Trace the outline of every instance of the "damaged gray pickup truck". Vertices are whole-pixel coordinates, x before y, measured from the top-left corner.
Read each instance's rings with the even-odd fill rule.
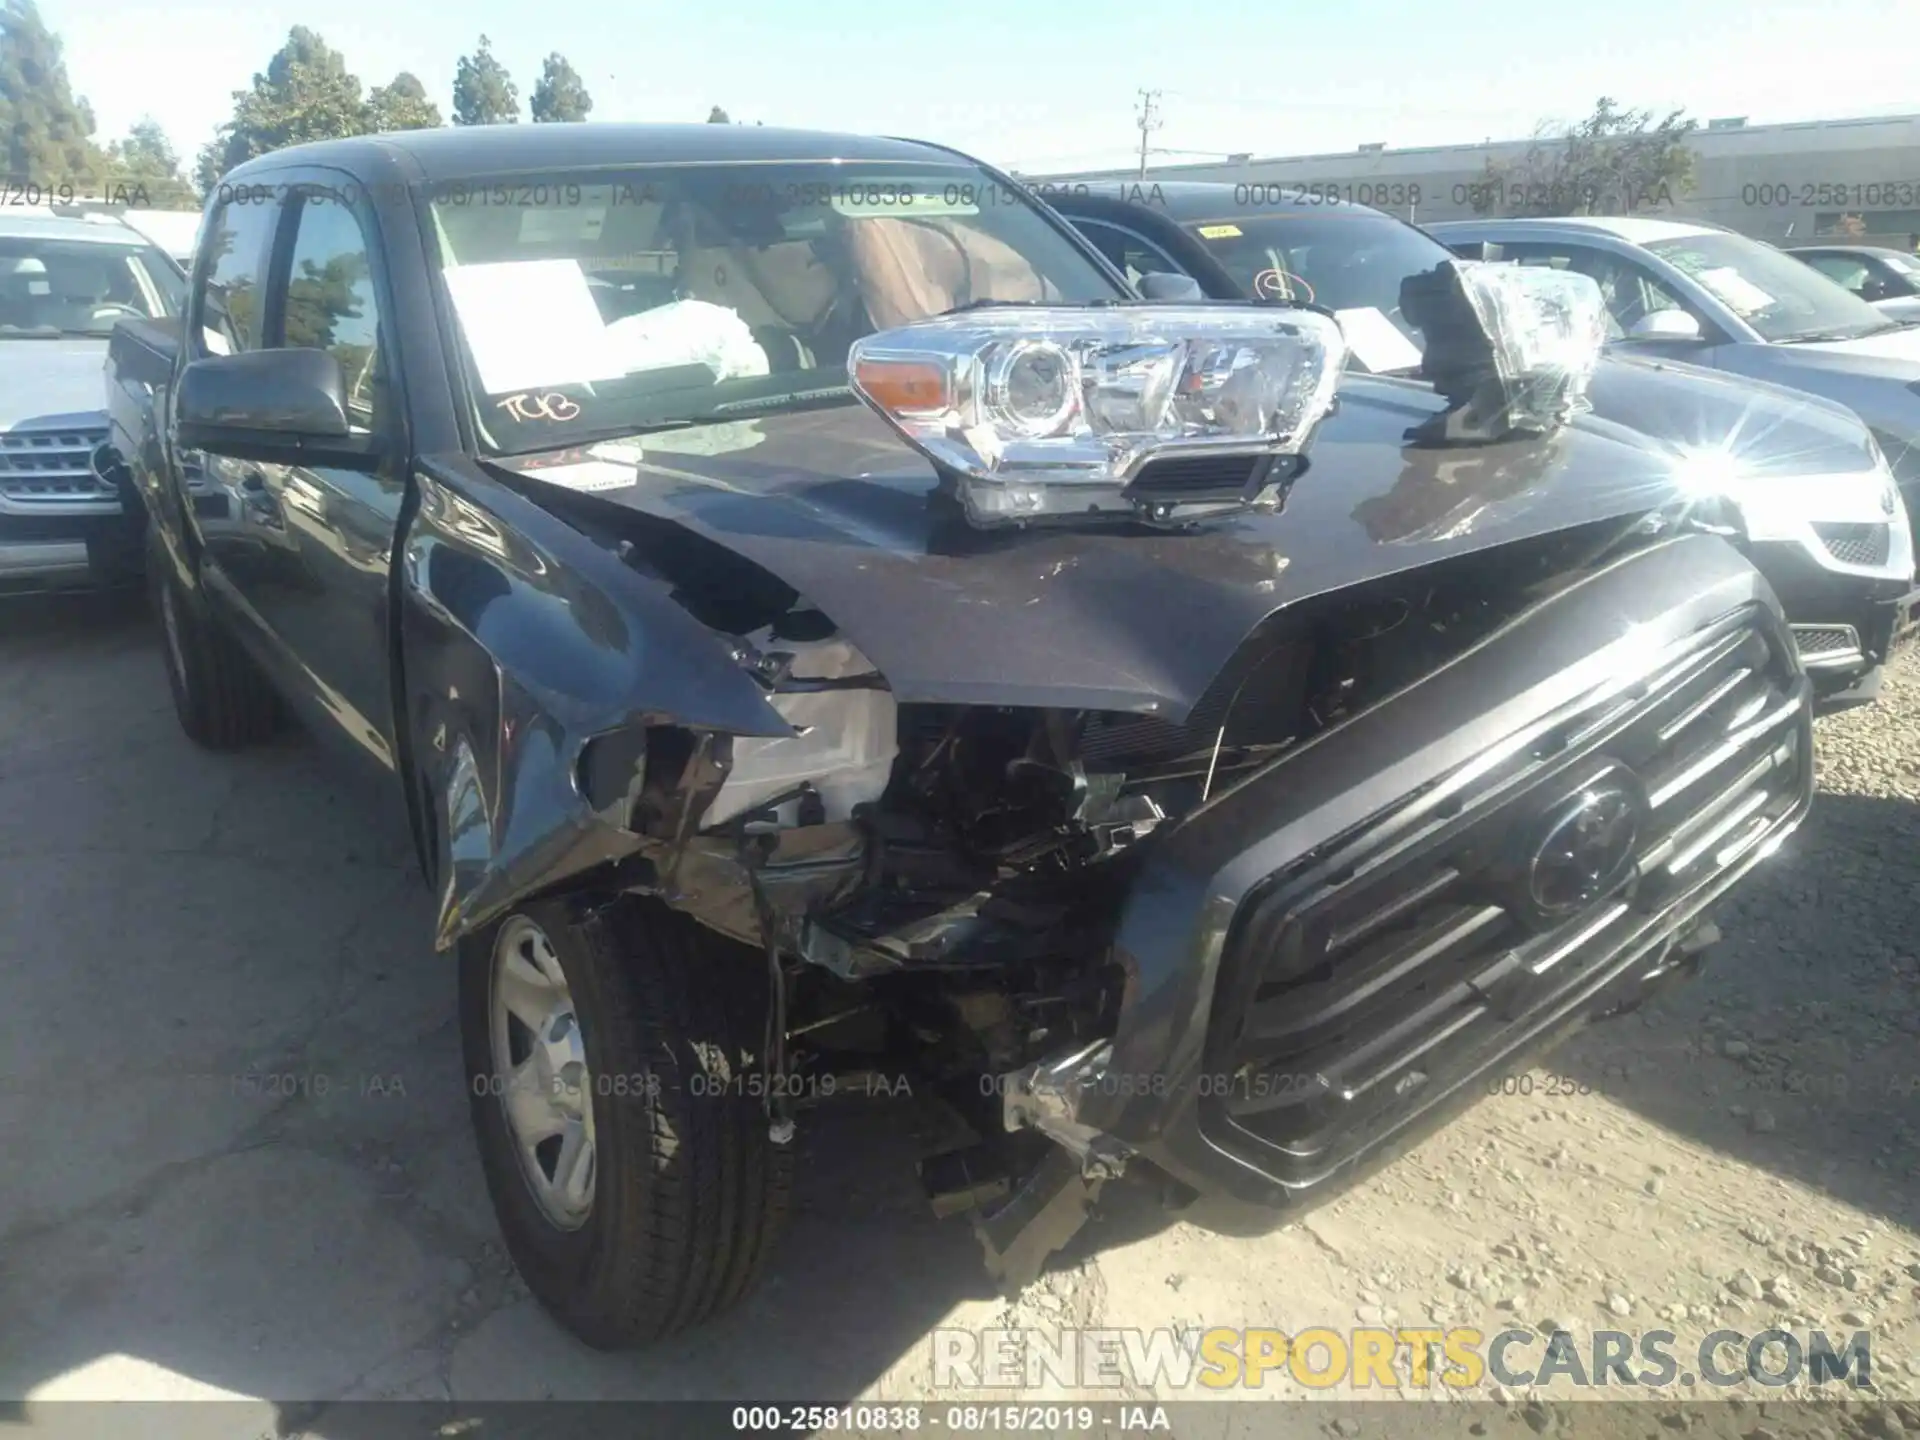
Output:
[[[1696,967],[1716,935],[1708,908],[1798,825],[1812,797],[1810,690],[1774,596],[1660,448],[1590,413],[1583,393],[1602,340],[1597,291],[1582,277],[1446,260],[1413,293],[1427,359],[1414,379],[1343,373],[1346,338],[1326,311],[1197,300],[1170,276],[1143,279],[1144,300],[1066,223],[1001,173],[932,145],[742,128],[598,125],[421,131],[283,149],[229,174],[210,202],[183,329],[123,321],[109,361],[113,434],[142,494],[167,672],[185,731],[215,749],[245,745],[294,713],[392,779],[438,905],[437,947],[457,956],[465,1056],[483,1168],[509,1249],[535,1295],[589,1344],[640,1344],[735,1302],[765,1266],[790,1199],[796,1122],[859,1075],[903,1075],[966,1118],[977,1142],[921,1163],[936,1208],[971,1214],[996,1273],[1019,1284],[1071,1235],[1105,1186],[1143,1184],[1202,1225],[1257,1231],[1400,1149],[1559,1036]]]

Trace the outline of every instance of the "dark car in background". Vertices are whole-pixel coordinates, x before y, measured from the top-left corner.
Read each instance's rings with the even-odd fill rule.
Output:
[[[121,317],[168,321],[180,314],[185,282],[178,266],[146,237],[109,214],[74,218],[24,206],[0,211],[0,590],[76,581],[122,583],[139,575],[139,508],[124,483],[125,471],[108,442],[103,375],[111,331]]]
[[[1890,248],[1837,244],[1786,247],[1786,252],[1815,268],[1845,289],[1894,318],[1920,321],[1920,256]]]
[[[1913,511],[1861,421],[1843,406],[1798,392],[1661,359],[1614,354],[1596,370],[1590,392],[1595,413],[1688,457],[1706,483],[1738,504],[1746,550],[1783,599],[1805,662],[1831,709],[1874,698],[1888,654],[1913,638],[1920,623],[1920,592],[1914,585]],[[1450,251],[1423,231],[1377,210],[1281,185],[1180,182],[1142,186],[1051,186],[1045,197],[1132,278],[1156,270],[1185,272],[1211,297],[1320,305],[1335,314],[1348,334],[1353,362],[1376,374],[1419,377],[1425,338],[1400,309],[1403,283],[1449,259]]]

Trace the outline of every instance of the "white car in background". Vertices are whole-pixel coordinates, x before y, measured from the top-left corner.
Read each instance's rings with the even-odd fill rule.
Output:
[[[1461,255],[1578,270],[1595,278],[1607,299],[1613,343],[1624,351],[1657,355],[1801,389],[1846,404],[1868,423],[1893,468],[1911,514],[1920,514],[1920,323],[1884,314],[1805,263],[1768,244],[1720,227],[1696,222],[1634,217],[1566,217],[1547,219],[1493,219],[1434,223],[1423,228]]]
[[[199,211],[153,210],[125,210],[120,213],[120,219],[150,240],[185,270],[191,266],[202,216]]]

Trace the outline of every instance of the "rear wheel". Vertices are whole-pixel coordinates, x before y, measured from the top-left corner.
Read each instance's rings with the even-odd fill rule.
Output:
[[[474,1125],[488,1186],[509,1252],[534,1296],[568,1329],[597,1349],[625,1348],[667,1336],[716,1314],[744,1296],[759,1276],[784,1224],[791,1187],[792,1154],[769,1140],[767,1115],[756,1095],[767,987],[762,957],[655,903],[624,899],[595,911],[568,900],[528,904],[462,945],[459,1006]]]
[[[162,649],[177,717],[188,738],[205,748],[222,751],[238,749],[266,738],[277,728],[280,713],[276,697],[255,662],[207,611],[203,602],[183,587],[166,562],[156,559],[148,565],[151,589],[162,630]]]

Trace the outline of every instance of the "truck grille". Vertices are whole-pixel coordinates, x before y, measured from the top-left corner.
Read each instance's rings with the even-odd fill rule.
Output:
[[[117,500],[116,488],[97,472],[93,457],[109,438],[106,428],[76,430],[16,431],[0,435],[0,495],[11,501],[27,503],[55,503],[82,500]]]
[[[1202,1122],[1224,1147],[1246,1153],[1261,1169],[1309,1180],[1339,1164],[1505,1053],[1553,1016],[1633,967],[1660,969],[1678,930],[1797,823],[1811,792],[1806,686],[1779,626],[1755,611],[1720,622],[1660,656],[1626,689],[1614,682],[1265,882],[1242,908],[1227,940],[1208,1043],[1212,1098],[1203,1100]]]
[[[1879,566],[1887,563],[1891,550],[1891,526],[1883,523],[1816,523],[1813,528],[1830,555],[1840,563],[1863,566]]]

